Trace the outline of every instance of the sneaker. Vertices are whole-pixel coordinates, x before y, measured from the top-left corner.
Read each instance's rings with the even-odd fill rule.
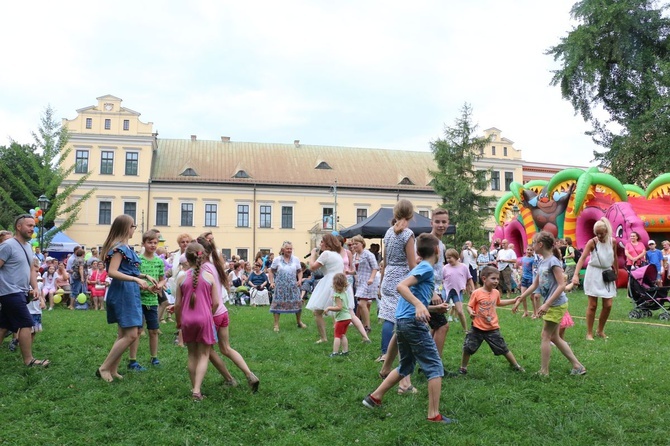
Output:
[[[341,351],[340,356],[348,356],[349,354],[349,352],[347,351],[346,352],[342,352]]]
[[[334,352],[330,354],[329,357],[330,358],[334,358],[340,356],[340,354],[336,352]]]
[[[454,320],[452,316],[448,316],[447,321],[449,322],[453,322]]]
[[[8,347],[11,352],[15,352],[17,347],[19,343],[18,339],[12,339],[10,342]]]
[[[468,372],[467,369],[468,368],[460,367],[458,371],[459,374],[462,375],[467,375]]]
[[[156,359],[155,357],[151,359],[151,365],[154,366],[160,366],[161,364],[157,357]]]
[[[372,394],[368,394],[364,399],[362,402],[363,405],[371,409],[373,409],[381,407],[382,405],[381,401],[378,401],[374,399],[371,395]]]
[[[452,424],[458,423],[458,420],[448,418],[440,414],[434,418],[427,418],[428,421],[433,423]]]
[[[143,367],[136,361],[129,363],[127,367],[128,369],[129,370],[137,372],[143,372],[147,370],[147,369]]]
[[[582,367],[575,368],[571,370],[570,375],[585,375],[587,371],[586,370],[584,366],[580,366]]]

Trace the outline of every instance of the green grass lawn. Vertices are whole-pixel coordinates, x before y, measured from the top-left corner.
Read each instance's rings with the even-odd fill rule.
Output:
[[[414,377],[419,394],[406,396],[388,393],[381,410],[372,411],[362,406],[360,401],[379,384],[378,365],[373,361],[379,354],[380,324],[373,324],[372,345],[360,344],[360,337],[350,329],[350,357],[329,359],[330,345],[316,345],[317,334],[310,311],[305,312],[306,331],[297,329],[292,315],[281,316],[281,333],[274,333],[268,308],[231,307],[231,341],[261,380],[259,393],[251,394],[240,371],[227,362],[241,385],[236,388],[224,387],[222,378],[211,365],[202,388],[208,399],[201,403],[191,402],[185,350],[173,345],[174,324],[163,324],[159,350],[162,367],[142,373],[127,373],[124,382],[104,383],[93,374],[105,357],[115,337],[116,327],[105,324],[105,312],[57,310],[43,313],[44,332],[38,335],[34,349],[37,358],[49,357],[53,364],[46,370],[25,368],[18,353],[8,352],[6,340],[0,351],[0,405],[3,416],[0,444],[23,445],[69,445],[90,444],[113,445],[292,445],[325,444],[331,445],[543,444],[578,445],[668,444],[667,422],[669,389],[667,365],[670,352],[670,324],[654,318],[631,322],[627,316],[632,306],[621,289],[607,326],[608,340],[585,341],[585,296],[579,292],[570,294],[570,310],[576,325],[565,334],[576,354],[589,370],[585,377],[568,376],[571,366],[554,348],[549,379],[537,377],[541,323],[510,314],[509,307],[499,310],[502,334],[527,374],[512,372],[504,358],[494,356],[485,344],[472,359],[467,376],[443,380],[441,407],[444,414],[459,419],[459,424],[446,427],[426,423],[427,395],[425,379]],[[458,323],[453,324],[445,346],[444,363],[449,370],[458,369],[463,333]],[[148,338],[143,336],[138,360],[148,368]]]

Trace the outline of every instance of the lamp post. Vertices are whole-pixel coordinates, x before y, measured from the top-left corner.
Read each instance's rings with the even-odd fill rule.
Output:
[[[43,194],[38,198],[38,205],[42,211],[42,218],[39,222],[40,234],[39,233],[40,238],[39,242],[40,250],[43,256],[44,248],[43,244],[44,240],[44,216],[48,209],[50,204],[50,200]]]

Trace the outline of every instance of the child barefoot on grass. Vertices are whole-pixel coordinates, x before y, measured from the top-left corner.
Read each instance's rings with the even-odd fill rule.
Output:
[[[333,278],[333,288],[334,292],[333,299],[336,305],[327,307],[325,311],[334,313],[335,325],[333,351],[329,356],[332,358],[340,355],[345,356],[349,354],[346,332],[351,321],[351,316],[348,307],[348,301],[347,290],[348,284],[347,277],[341,273],[337,273]],[[340,354],[340,346],[342,350]]]
[[[521,300],[538,289],[544,303],[538,308],[538,315],[544,319],[541,342],[541,362],[540,375],[548,376],[552,341],[572,365],[571,375],[582,375],[586,374],[586,369],[575,356],[570,347],[558,334],[559,325],[568,307],[568,299],[564,292],[565,286],[565,281],[561,264],[554,254],[554,237],[550,232],[542,231],[534,236],[533,241],[535,252],[542,256],[543,260],[539,263],[538,272],[531,286],[517,298],[517,302],[511,311],[516,312]]]
[[[459,373],[465,375],[470,358],[478,349],[485,340],[495,355],[504,355],[514,369],[521,372],[525,371],[522,366],[518,364],[513,354],[508,348],[500,333],[496,307],[515,304],[515,299],[500,300],[500,292],[496,289],[499,281],[499,271],[496,267],[485,266],[480,275],[483,280],[483,286],[472,293],[468,303],[467,309],[472,321],[471,330],[467,333],[464,343],[461,367]]]

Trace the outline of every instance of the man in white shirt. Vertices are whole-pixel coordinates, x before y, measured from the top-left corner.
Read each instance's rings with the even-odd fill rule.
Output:
[[[502,248],[498,251],[497,260],[497,264],[500,275],[499,287],[501,294],[506,292],[506,298],[510,299],[511,283],[511,278],[513,269],[515,266],[517,261],[517,257],[514,251],[509,248],[509,243],[507,239],[502,239]]]
[[[461,262],[469,267],[471,278],[472,276],[473,283],[477,283],[477,275],[478,271],[477,264],[477,259],[478,253],[473,247],[471,241],[466,241],[461,252],[460,257]]]

